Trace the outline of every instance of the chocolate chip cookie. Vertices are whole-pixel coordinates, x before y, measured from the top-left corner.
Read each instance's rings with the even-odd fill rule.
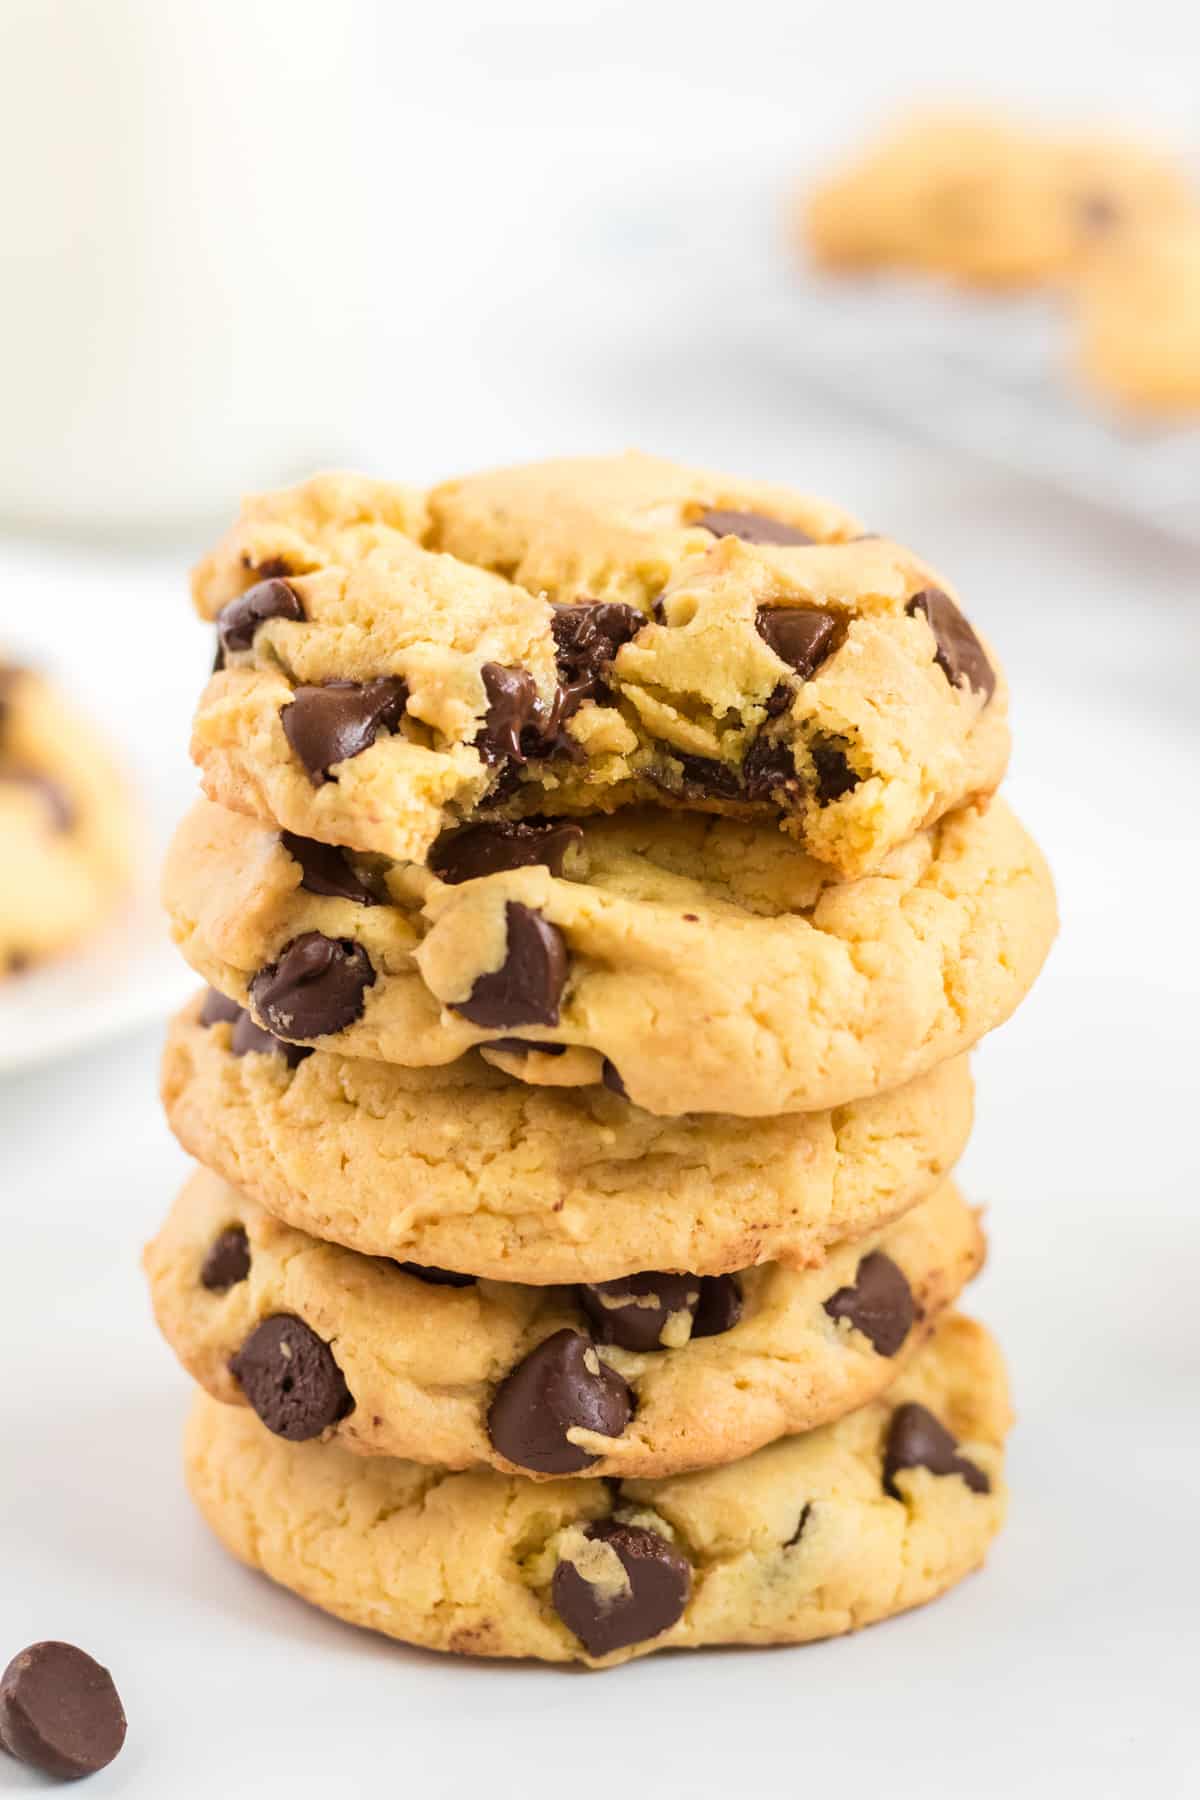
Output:
[[[1006,1384],[998,1352],[981,1326],[951,1314],[881,1397],[808,1434],[781,1440],[730,1466],[654,1481],[553,1480],[540,1482],[480,1469],[457,1473],[397,1459],[356,1457],[335,1444],[293,1442],[264,1428],[251,1411],[200,1397],[187,1430],[186,1463],[190,1490],[207,1522],[234,1555],[330,1613],[415,1644],[451,1652],[608,1666],[657,1649],[727,1643],[797,1643],[842,1633],[929,1601],[981,1564],[1003,1518],[1002,1446],[1010,1420]]]
[[[1074,291],[1075,363],[1082,380],[1103,400],[1135,414],[1180,420],[1200,414],[1200,208],[1195,218],[1177,229],[1148,232],[1096,259]]]

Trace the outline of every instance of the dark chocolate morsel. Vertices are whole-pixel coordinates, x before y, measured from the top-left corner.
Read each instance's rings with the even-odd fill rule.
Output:
[[[766,713],[770,717],[778,717],[789,709],[792,701],[793,689],[787,682],[780,682],[772,691],[765,704]]]
[[[278,1313],[257,1324],[228,1365],[263,1424],[276,1435],[292,1441],[304,1441],[317,1436],[352,1411],[355,1404],[329,1346],[298,1316]]]
[[[693,522],[718,537],[734,536],[749,544],[811,546],[817,541],[798,528],[756,512],[727,509],[707,509]]]
[[[43,1641],[31,1645],[14,1656],[0,1679],[0,1744],[15,1758],[61,1780],[74,1780],[94,1773],[111,1763],[123,1747],[127,1726],[123,1706],[109,1671],[77,1647],[60,1641]]]
[[[38,796],[44,805],[55,830],[62,833],[70,830],[75,821],[75,808],[64,787],[54,779],[36,771],[18,767],[0,771],[0,780],[26,788]]]
[[[892,1260],[881,1252],[872,1252],[859,1261],[854,1284],[837,1289],[824,1304],[825,1313],[836,1320],[843,1319],[865,1335],[879,1355],[893,1357],[904,1343],[915,1320],[916,1310],[911,1289],[905,1275]]]
[[[251,570],[262,580],[278,577],[284,578],[297,572],[285,556],[275,555],[256,562],[249,559],[244,559],[244,565]]]
[[[236,1023],[243,1011],[239,1004],[213,988],[209,988],[206,992],[197,1020],[201,1026],[207,1028],[221,1022]]]
[[[559,726],[587,699],[604,690],[606,672],[620,648],[640,632],[648,622],[646,615],[629,604],[609,602],[587,602],[555,606],[551,626],[556,648],[556,661],[561,685],[556,722]]]
[[[564,1327],[542,1342],[514,1368],[497,1389],[488,1414],[488,1432],[494,1446],[512,1465],[548,1474],[576,1473],[592,1465],[597,1457],[568,1441],[566,1433],[577,1427],[608,1437],[620,1437],[633,1414],[633,1398],[625,1381],[601,1360],[592,1341],[583,1335]]]
[[[532,1040],[515,1037],[501,1037],[490,1041],[484,1048],[512,1055],[527,1055],[534,1053],[557,1058],[565,1054],[570,1046],[552,1043],[543,1043]]]
[[[470,825],[442,835],[435,843],[429,857],[429,867],[449,886],[499,872],[544,864],[556,878],[561,876],[567,851],[583,842],[582,827],[567,821],[498,821]]]
[[[720,1335],[734,1327],[741,1318],[743,1301],[740,1283],[733,1274],[703,1277],[700,1286],[700,1296],[693,1323],[692,1334],[693,1339]]]
[[[883,1485],[885,1492],[896,1498],[901,1497],[895,1483],[896,1474],[904,1469],[924,1467],[936,1476],[960,1474],[972,1492],[990,1493],[990,1481],[984,1472],[958,1452],[957,1441],[933,1413],[919,1403],[906,1403],[897,1408],[892,1417],[885,1442],[883,1465]]]
[[[399,1262],[397,1267],[408,1275],[429,1285],[454,1287],[458,1288],[475,1285],[477,1278],[470,1274],[442,1269],[436,1266],[422,1265],[412,1262]]]
[[[620,1097],[627,1100],[629,1096],[625,1085],[615,1064],[606,1057],[602,1060],[601,1080],[604,1086]]]
[[[292,701],[280,709],[280,721],[289,744],[314,785],[321,785],[331,777],[331,768],[362,753],[375,743],[379,729],[398,729],[407,703],[407,685],[398,677],[379,677],[364,683],[341,681],[296,687]]]
[[[926,618],[936,642],[935,660],[953,686],[967,685],[990,701],[995,689],[996,677],[979,640],[968,621],[948,595],[939,590],[930,588],[918,593],[909,600],[905,609],[911,617],[919,613]]]
[[[286,831],[280,833],[282,846],[302,869],[301,888],[321,896],[342,899],[367,906],[379,904],[377,897],[352,868],[343,849]]]
[[[702,797],[741,798],[741,790],[738,771],[718,760],[705,758],[689,753],[672,749],[668,752],[681,765],[684,791],[690,790]]]
[[[592,1657],[602,1657],[632,1644],[645,1642],[669,1629],[682,1615],[690,1595],[692,1574],[690,1561],[658,1532],[639,1526],[603,1520],[586,1528],[586,1538],[608,1544],[623,1567],[628,1584],[624,1592],[610,1594],[603,1583],[589,1583],[571,1561],[560,1560],[553,1575],[551,1595],[555,1611]]]
[[[286,581],[279,579],[268,579],[260,581],[226,604],[217,616],[217,629],[220,648],[226,654],[249,649],[259,626],[268,620],[277,618],[302,622],[306,617],[300,597]]]
[[[537,911],[519,902],[505,902],[507,942],[505,960],[499,969],[478,977],[467,1000],[453,1008],[472,1023],[488,1029],[533,1024],[550,1027],[558,1024],[560,1000],[567,977],[568,959],[564,935]]]
[[[239,1058],[248,1054],[282,1055],[287,1066],[293,1069],[314,1052],[311,1048],[291,1043],[275,1036],[257,1024],[249,1012],[240,1009],[231,1034],[230,1053]]]
[[[249,993],[254,1011],[275,1036],[304,1039],[333,1035],[362,1017],[365,991],[374,984],[376,976],[365,950],[353,941],[330,938],[316,931],[308,931],[288,943],[277,961],[261,969],[250,982]]]
[[[251,1260],[247,1234],[244,1227],[239,1224],[224,1229],[213,1242],[204,1259],[200,1274],[201,1285],[211,1292],[222,1293],[246,1279],[249,1275]]]
[[[692,1332],[691,1320],[700,1299],[701,1278],[691,1275],[648,1271],[594,1284],[581,1284],[576,1290],[579,1303],[592,1325],[597,1341],[637,1352],[656,1352],[667,1348],[660,1335],[674,1314],[688,1314],[688,1334]]]
[[[800,784],[792,751],[788,743],[781,739],[770,739],[761,731],[749,748],[742,766],[742,782],[746,796],[752,800],[767,800],[778,794],[793,795],[799,792]]]
[[[522,745],[522,732],[539,724],[541,709],[535,680],[530,672],[521,668],[511,669],[495,663],[482,665],[480,672],[488,704],[484,723],[475,740],[475,747],[485,764],[494,765],[509,761],[522,764],[528,759]]]
[[[812,1503],[808,1502],[802,1508],[796,1528],[792,1536],[786,1542],[783,1548],[791,1548],[800,1542],[811,1517],[813,1509]]]
[[[852,769],[844,749],[831,738],[814,737],[809,747],[817,778],[816,786],[817,798],[821,804],[828,804],[853,791],[859,785],[861,777]]]
[[[773,652],[799,675],[802,681],[807,681],[835,647],[838,634],[838,623],[833,614],[823,608],[804,606],[759,606],[756,616],[757,631]]]

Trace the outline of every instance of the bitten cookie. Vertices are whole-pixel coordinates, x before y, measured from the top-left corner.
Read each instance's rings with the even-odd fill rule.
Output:
[[[444,831],[471,820],[607,812],[640,801],[768,820],[844,875],[874,868],[889,849],[951,808],[995,789],[1008,759],[1007,693],[996,662],[937,573],[899,545],[858,535],[853,520],[820,502],[632,455],[523,467],[446,484],[430,497],[429,549],[413,541],[414,518],[347,525],[331,504],[319,530],[308,524],[318,483],[297,491],[298,523],[289,520],[287,495],[271,498],[280,522],[277,554],[257,514],[234,533],[234,546],[253,532],[253,551],[226,549],[197,573],[197,600],[218,618],[218,667],[197,709],[192,749],[211,799],[315,840],[421,863]],[[246,589],[244,557],[278,572]],[[365,484],[361,511],[384,510],[375,484]]]
[[[357,1458],[336,1445],[292,1443],[268,1433],[250,1411],[200,1398],[185,1438],[187,1474],[193,1498],[213,1530],[236,1556],[330,1613],[415,1644],[459,1653],[607,1666],[662,1648],[741,1643],[797,1643],[843,1633],[931,1600],[980,1564],[1003,1519],[1002,1445],[1011,1417],[1000,1354],[981,1326],[953,1314],[880,1398],[817,1431],[778,1442],[733,1465],[659,1481],[566,1480],[537,1483],[483,1469],[454,1474],[402,1460]]]
[[[189,1373],[218,1401],[250,1405],[269,1429],[295,1442],[320,1437],[361,1454],[396,1456],[457,1469],[483,1464],[528,1475],[664,1476],[736,1460],[780,1436],[809,1430],[869,1400],[892,1380],[983,1260],[983,1237],[974,1215],[950,1183],[882,1232],[832,1250],[819,1270],[796,1271],[774,1263],[719,1277],[644,1270],[603,1283],[541,1288],[498,1283],[358,1254],[298,1233],[204,1170],[191,1178],[144,1259],[158,1325]]]
[[[474,829],[442,846],[434,870],[370,867],[202,802],[183,823],[168,860],[164,892],[176,940],[198,974],[248,1008],[277,1037],[415,1067],[443,1064],[476,1047],[522,1078],[564,1086],[603,1080],[645,1109],[664,1116],[707,1109],[760,1117],[832,1107],[900,1084],[967,1049],[1010,1014],[1035,979],[1055,931],[1054,891],[1041,853],[1004,804],[957,812],[892,852],[876,875],[841,884],[773,829],[724,819],[640,810],[566,826]]]
[[[282,1220],[308,1233],[366,1253],[531,1285],[605,1280],[647,1266],[716,1275],[771,1261],[798,1268],[821,1263],[830,1245],[877,1230],[931,1192],[960,1155],[971,1125],[972,1086],[965,1058],[942,1065],[902,1089],[829,1112],[753,1120],[715,1113],[668,1118],[649,1115],[603,1087],[541,1090],[470,1057],[447,1068],[420,1072],[326,1053],[301,1051],[273,1040],[223,997],[212,994],[188,1007],[171,1025],[162,1066],[167,1120],[187,1150]]]
[[[106,922],[130,880],[133,835],[130,804],[125,785],[104,745],[87,721],[40,674],[0,661],[0,967],[0,978],[72,947]]]

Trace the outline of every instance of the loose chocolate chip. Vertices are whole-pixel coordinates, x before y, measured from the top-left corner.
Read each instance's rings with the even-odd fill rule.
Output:
[[[506,668],[496,663],[483,664],[480,672],[488,704],[483,726],[475,739],[475,747],[483,761],[493,766],[510,760],[522,765],[528,758],[522,746],[522,733],[532,726],[536,729],[541,718],[541,708],[534,677],[527,670]]]
[[[601,1078],[603,1085],[615,1094],[624,1099],[629,1099],[628,1092],[618,1070],[611,1060],[606,1057],[602,1062]]]
[[[808,1502],[802,1508],[796,1528],[792,1536],[786,1542],[783,1548],[790,1548],[799,1543],[810,1520],[813,1509],[812,1503]]]
[[[771,739],[761,732],[751,745],[742,765],[742,781],[746,795],[749,799],[757,801],[769,799],[783,791],[792,795],[799,792],[800,784],[792,751],[788,743],[781,739]]]
[[[817,778],[817,799],[822,804],[828,804],[853,791],[860,784],[860,777],[851,767],[844,749],[831,738],[815,737],[809,746]]]
[[[579,1285],[577,1294],[581,1307],[592,1324],[597,1341],[637,1352],[655,1352],[670,1347],[662,1342],[662,1333],[674,1315],[685,1314],[688,1336],[692,1333],[692,1319],[700,1298],[700,1278],[691,1275],[656,1272],[644,1272],[599,1283]]]
[[[0,773],[0,780],[28,789],[41,800],[50,816],[51,822],[57,832],[69,831],[75,821],[75,808],[66,791],[60,783],[36,771],[23,769],[10,769]]]
[[[405,1273],[429,1285],[446,1286],[458,1288],[475,1285],[477,1277],[461,1272],[444,1270],[435,1266],[422,1265],[412,1262],[401,1262],[396,1265]]]
[[[314,1052],[310,1048],[290,1043],[261,1028],[248,1012],[240,1009],[231,1034],[230,1049],[232,1055],[239,1058],[248,1054],[281,1054],[287,1066],[293,1069]]]
[[[598,1458],[567,1440],[567,1431],[577,1427],[609,1437],[619,1437],[634,1413],[632,1394],[622,1378],[603,1363],[590,1339],[565,1327],[542,1342],[506,1377],[494,1396],[488,1416],[488,1431],[494,1447],[515,1466],[549,1474],[575,1473],[592,1465]]]
[[[534,1053],[552,1057],[565,1055],[569,1046],[551,1043],[544,1043],[516,1037],[501,1037],[490,1041],[485,1048],[511,1055],[527,1055]]]
[[[555,607],[551,626],[556,646],[556,661],[562,687],[557,709],[557,722],[560,726],[585,700],[605,691],[606,672],[620,648],[640,632],[648,622],[645,614],[627,603],[580,603]]]
[[[554,877],[561,877],[567,851],[583,842],[582,827],[568,822],[500,821],[471,825],[441,836],[433,846],[428,865],[449,886],[495,873],[529,866],[546,865]]]
[[[302,869],[301,888],[316,894],[370,906],[379,904],[377,897],[355,872],[341,848],[303,837],[284,830],[280,835],[283,847]]]
[[[223,1230],[210,1246],[201,1268],[200,1279],[202,1285],[210,1291],[222,1293],[248,1278],[251,1261],[247,1235],[244,1226],[236,1225]]]
[[[837,1289],[824,1304],[824,1310],[833,1320],[843,1319],[865,1335],[879,1355],[891,1357],[899,1351],[914,1323],[916,1311],[911,1288],[903,1273],[893,1261],[881,1252],[872,1252],[859,1262],[854,1284]]]
[[[235,1023],[243,1016],[243,1009],[235,1002],[215,989],[209,988],[206,993],[199,1012],[199,1024],[206,1028],[222,1022]]]
[[[567,976],[568,960],[564,935],[537,911],[519,902],[505,902],[507,945],[505,960],[499,969],[478,977],[467,1000],[452,1009],[476,1025],[497,1029],[532,1024],[553,1027],[559,1022],[559,1004]]]
[[[335,766],[358,755],[373,745],[381,727],[393,731],[399,727],[407,702],[406,684],[397,677],[381,677],[362,683],[335,680],[321,685],[306,685],[295,688],[293,700],[281,709],[280,720],[287,740],[304,767],[311,782],[317,787],[333,777],[330,772]]]
[[[276,1314],[257,1324],[228,1365],[263,1424],[275,1434],[293,1442],[314,1438],[352,1411],[355,1404],[330,1348],[302,1319],[290,1314]]]
[[[375,983],[375,972],[364,949],[352,941],[333,939],[311,930],[290,941],[277,961],[261,969],[250,982],[249,994],[254,1009],[275,1036],[304,1039],[335,1034],[362,1017],[365,991]]]
[[[701,1281],[699,1301],[693,1323],[692,1332],[693,1339],[720,1335],[734,1327],[741,1318],[743,1301],[740,1284],[733,1274],[717,1276],[705,1276]]]
[[[719,761],[672,749],[669,753],[682,766],[684,790],[703,797],[739,798],[741,792],[738,774],[736,770]]]
[[[629,1584],[623,1593],[610,1594],[602,1583],[591,1584],[571,1561],[561,1560],[554,1571],[551,1593],[556,1612],[592,1656],[598,1658],[632,1644],[644,1642],[665,1632],[681,1617],[691,1592],[691,1563],[659,1533],[639,1526],[602,1521],[587,1527],[585,1535],[590,1541],[607,1543],[619,1560]]]
[[[306,617],[300,597],[286,581],[279,579],[266,579],[259,582],[225,605],[217,616],[218,639],[221,650],[226,654],[251,648],[257,628],[268,620],[275,618],[303,622]]]
[[[773,652],[806,682],[834,649],[838,633],[838,623],[830,612],[822,608],[801,606],[760,607],[756,615],[756,630]]]
[[[29,1646],[11,1660],[0,1679],[0,1744],[14,1757],[58,1779],[71,1780],[93,1774],[111,1763],[123,1747],[127,1726],[123,1706],[109,1671],[76,1646],[56,1641],[43,1641]]]
[[[906,1403],[897,1408],[890,1422],[884,1451],[883,1482],[884,1491],[896,1498],[901,1498],[894,1479],[898,1472],[907,1468],[924,1467],[936,1476],[960,1474],[972,1492],[990,1493],[990,1481],[984,1472],[958,1452],[957,1441],[932,1412],[918,1403]]]
[[[717,537],[732,536],[750,544],[771,545],[811,545],[818,541],[798,528],[756,512],[725,509],[707,509],[694,522]]]
[[[980,642],[969,623],[950,597],[938,589],[925,589],[908,601],[906,611],[911,617],[919,613],[925,617],[936,640],[935,660],[953,686],[965,684],[990,699],[995,691],[996,677]]]

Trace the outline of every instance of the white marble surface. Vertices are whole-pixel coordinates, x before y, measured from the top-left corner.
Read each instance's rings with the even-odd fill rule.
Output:
[[[1063,934],[1037,994],[979,1056],[980,1121],[963,1170],[970,1193],[988,1206],[993,1258],[971,1301],[1008,1349],[1020,1418],[1012,1446],[1013,1518],[986,1571],[936,1607],[853,1639],[804,1651],[668,1656],[596,1680],[548,1671],[452,1664],[335,1625],[225,1561],[190,1515],[176,1454],[187,1386],[151,1328],[136,1257],[185,1169],[155,1106],[156,1028],[0,1082],[0,1620],[0,1657],[43,1635],[78,1640],[114,1668],[131,1720],[127,1751],[88,1793],[154,1797],[511,1793],[872,1796],[1184,1796],[1200,1777],[1192,1717],[1200,1593],[1195,1527],[1200,1490],[1196,1076],[1200,975],[1196,957],[1199,569],[1190,552],[1028,483],[901,441],[836,410],[722,306],[720,283],[648,276],[628,231],[597,253],[611,206],[573,215],[553,177],[527,158],[527,201],[575,218],[590,278],[550,289],[517,257],[490,292],[455,292],[433,354],[389,362],[365,448],[381,466],[421,475],[494,458],[626,442],[826,489],[945,566],[1004,655],[1016,698],[1017,753],[1009,793],[1048,847],[1062,891]],[[184,751],[188,711],[208,659],[208,638],[188,618],[181,581],[188,550],[49,549],[13,540],[0,545],[0,635],[53,659],[128,746],[160,829],[192,790]],[[36,1791],[38,1779],[0,1758],[0,1793]],[[707,64],[694,80],[720,88],[720,38]],[[726,166],[722,205],[746,213]],[[454,406],[437,404],[440,356]]]

